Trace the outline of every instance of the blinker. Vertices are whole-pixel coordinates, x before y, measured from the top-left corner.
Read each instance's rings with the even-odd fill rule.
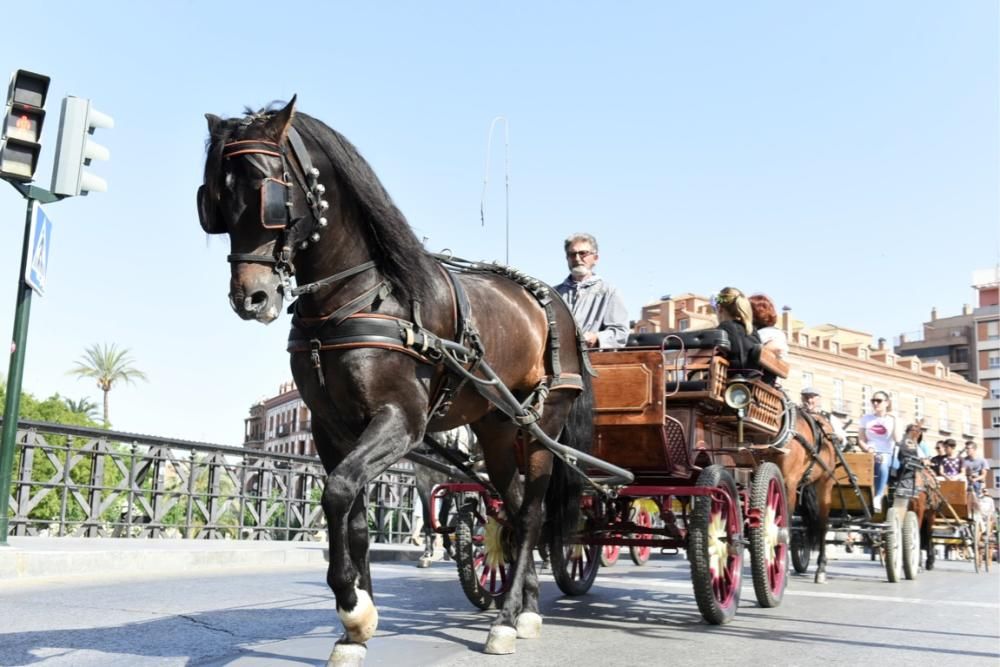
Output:
[[[201,185],[197,192],[197,204],[200,223],[204,231],[208,234],[220,234],[226,232],[225,226],[220,220],[215,206],[209,199],[209,195],[205,185]]]

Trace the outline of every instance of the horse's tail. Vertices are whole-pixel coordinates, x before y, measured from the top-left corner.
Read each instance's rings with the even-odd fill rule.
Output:
[[[824,527],[820,526],[820,517],[818,497],[814,484],[808,483],[800,489],[799,498],[799,510],[807,529],[808,544],[814,549],[818,548],[825,536],[825,532]]]
[[[580,474],[559,458],[555,457],[552,474],[546,494],[546,501],[548,530],[563,536],[572,536],[579,527],[581,497],[583,489],[583,480]],[[591,378],[585,369],[582,375],[584,388],[574,401],[560,437],[560,442],[579,451],[590,453],[593,439],[593,395]]]

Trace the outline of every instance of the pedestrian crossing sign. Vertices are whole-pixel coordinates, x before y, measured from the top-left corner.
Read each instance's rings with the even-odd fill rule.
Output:
[[[52,231],[52,222],[45,213],[38,201],[34,201],[31,221],[29,253],[25,267],[25,282],[40,296],[44,294]]]

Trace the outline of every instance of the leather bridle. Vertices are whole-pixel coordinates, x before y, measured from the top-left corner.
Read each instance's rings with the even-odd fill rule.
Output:
[[[281,231],[279,237],[270,244],[273,249],[272,254],[252,253],[231,253],[226,260],[232,263],[260,263],[273,265],[273,271],[278,275],[285,293],[294,296],[314,292],[329,284],[373,268],[375,263],[370,261],[309,284],[291,288],[291,278],[295,273],[293,261],[296,252],[319,240],[320,231],[329,225],[325,213],[330,205],[323,197],[325,186],[319,182],[320,171],[314,166],[298,132],[293,126],[287,129],[287,140],[279,143],[263,139],[247,139],[228,142],[222,147],[222,160],[244,158],[265,177],[260,186],[260,224],[265,229]],[[217,214],[216,205],[210,201],[206,185],[201,185],[198,191],[198,206],[201,225],[207,234],[222,234],[228,231]],[[281,178],[274,178],[274,160],[281,160]],[[293,196],[296,189],[303,195],[297,198]]]

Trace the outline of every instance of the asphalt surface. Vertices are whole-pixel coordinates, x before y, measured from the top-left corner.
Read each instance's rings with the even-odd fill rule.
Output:
[[[543,638],[519,641],[515,656],[485,656],[481,651],[493,613],[475,611],[462,595],[452,563],[442,562],[422,571],[410,563],[378,563],[373,568],[380,623],[378,635],[369,643],[367,665],[606,665],[610,663],[692,665],[749,661],[760,665],[868,664],[889,665],[1000,665],[1000,575],[974,573],[970,562],[940,561],[936,571],[923,573],[914,581],[888,584],[881,567],[860,554],[835,553],[829,567],[830,583],[816,586],[810,577],[794,576],[780,608],[757,608],[748,578],[737,618],[725,626],[707,626],[698,613],[691,590],[688,566],[682,556],[657,556],[641,569],[624,560],[601,571],[591,592],[578,598],[563,597],[548,574],[543,576]],[[325,563],[303,565],[211,567],[197,572],[151,575],[103,573],[92,576],[52,576],[0,580],[0,665],[90,666],[201,665],[212,666],[323,665],[341,631],[331,594],[325,584]]]

